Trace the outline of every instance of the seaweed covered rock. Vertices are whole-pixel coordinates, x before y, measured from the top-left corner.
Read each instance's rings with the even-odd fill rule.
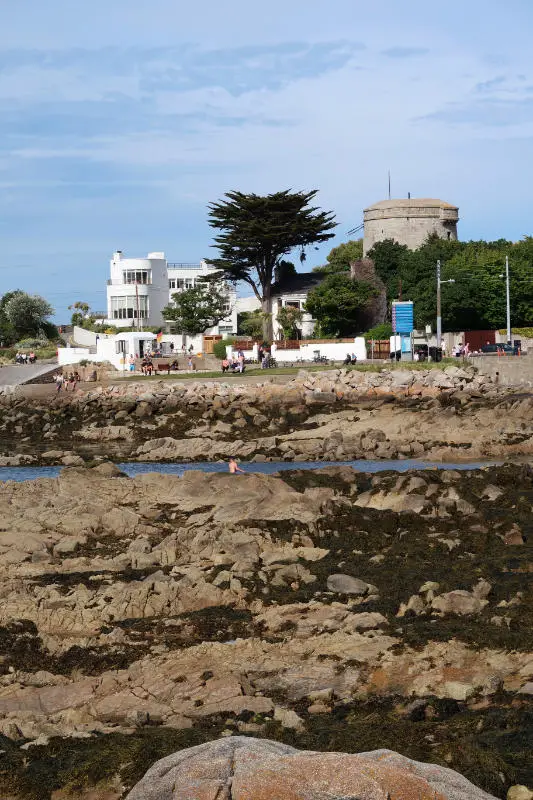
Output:
[[[352,797],[361,800],[488,800],[492,797],[452,770],[441,766],[421,763],[385,749],[357,754],[305,752],[276,742],[237,736],[219,740],[181,751],[155,763],[128,796],[128,800],[204,800],[211,798],[221,800],[345,800]]]

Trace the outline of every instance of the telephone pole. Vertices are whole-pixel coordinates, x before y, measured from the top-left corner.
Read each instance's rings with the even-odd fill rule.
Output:
[[[440,260],[437,260],[436,270],[437,290],[437,324],[436,328],[437,348],[441,348],[442,332],[441,300],[441,285],[444,283],[455,283],[455,279],[444,280],[446,281],[441,280],[441,264]]]

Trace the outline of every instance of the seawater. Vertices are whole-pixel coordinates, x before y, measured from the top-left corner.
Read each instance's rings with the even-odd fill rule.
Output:
[[[306,470],[314,470],[332,466],[349,466],[359,471],[373,473],[387,471],[404,472],[410,470],[446,469],[465,470],[477,469],[488,466],[494,466],[497,462],[435,462],[411,459],[402,460],[359,460],[339,462],[330,461],[312,462],[279,462],[251,463],[241,462],[240,466],[248,473],[270,474],[282,471],[299,469]],[[151,472],[181,476],[187,471],[198,470],[210,473],[228,472],[227,462],[215,462],[160,463],[155,462],[117,463],[118,468],[131,477]],[[64,467],[58,466],[28,466],[26,467],[0,467],[0,481],[24,481],[42,478],[56,478]]]

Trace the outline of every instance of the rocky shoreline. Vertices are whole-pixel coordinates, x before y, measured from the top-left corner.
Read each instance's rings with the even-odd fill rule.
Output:
[[[244,385],[177,381],[156,381],[141,384],[126,383],[32,401],[10,394],[0,395],[0,466],[60,464],[70,466],[90,464],[96,460],[173,462],[220,460],[232,455],[247,461],[330,461],[416,458],[451,461],[460,460],[526,458],[533,454],[533,396],[500,386],[471,368],[452,367],[442,370],[413,371],[397,369],[378,372],[338,369],[320,373],[302,372],[287,384]]]
[[[412,759],[451,767],[496,798],[504,798],[511,784],[533,784],[533,649],[532,536],[533,470],[525,465],[484,468],[480,470],[366,474],[344,467],[307,472],[299,469],[275,476],[188,473],[182,478],[154,474],[127,478],[112,464],[64,468],[58,478],[0,485],[0,748],[0,794],[3,798],[120,800],[157,759],[184,748],[237,734],[275,740],[302,749],[351,753],[388,748]]]

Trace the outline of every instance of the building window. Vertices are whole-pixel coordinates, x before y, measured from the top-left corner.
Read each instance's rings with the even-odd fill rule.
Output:
[[[195,284],[195,280],[192,276],[187,278],[181,278],[169,279],[169,289],[175,289],[178,293],[188,289],[194,288]]]
[[[152,275],[151,270],[123,270],[123,284],[152,284]]]
[[[138,319],[147,319],[149,315],[149,306],[148,297],[144,296],[117,296],[110,298],[110,318],[115,319],[125,319],[129,320]]]
[[[233,332],[233,326],[231,325],[219,325],[218,329],[220,334],[232,334]]]

